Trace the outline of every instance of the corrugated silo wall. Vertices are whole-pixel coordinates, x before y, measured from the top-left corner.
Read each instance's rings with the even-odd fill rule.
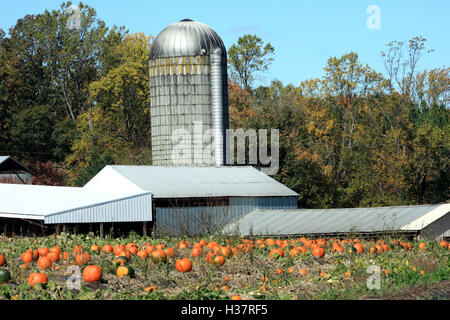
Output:
[[[207,206],[185,207],[160,207],[156,206],[156,221],[157,229],[162,232],[171,235],[192,235],[205,234],[218,231],[222,227],[227,224],[234,222],[256,209],[297,209],[297,197],[245,197],[229,198],[229,206]]]
[[[19,173],[0,173],[0,183],[11,184],[32,184],[32,176],[30,173],[26,172],[23,172]]]
[[[203,127],[203,132],[211,127],[211,120],[210,69],[208,56],[159,58],[150,61],[150,95],[152,139],[152,159],[153,165],[172,165],[172,149],[178,142],[172,142],[172,133],[178,129],[186,129],[191,133],[192,139],[191,143],[194,143],[194,123],[201,123]],[[202,150],[194,150],[192,152],[191,163],[201,155]],[[194,152],[200,153],[194,159]]]

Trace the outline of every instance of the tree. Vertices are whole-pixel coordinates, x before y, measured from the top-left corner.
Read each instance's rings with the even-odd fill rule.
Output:
[[[250,90],[258,72],[269,70],[268,69],[273,60],[272,56],[275,50],[270,43],[264,44],[261,38],[255,35],[246,34],[238,39],[237,44],[233,44],[228,51],[228,63],[231,80],[237,82],[240,86],[246,90]]]
[[[82,134],[73,144],[72,153],[66,160],[69,169],[70,181],[75,184],[83,182],[91,175],[95,175],[97,167],[111,161],[123,164],[149,164],[151,160],[151,129],[149,99],[148,54],[152,37],[139,33],[131,35],[127,34],[119,43],[112,41],[110,46],[103,48],[109,52],[109,59],[105,57],[104,66],[108,65],[101,79],[90,84],[90,98],[92,102],[92,107],[77,117],[78,131]]]

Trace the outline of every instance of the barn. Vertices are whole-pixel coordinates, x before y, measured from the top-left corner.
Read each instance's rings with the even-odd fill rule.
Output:
[[[154,216],[154,229],[158,232],[171,235],[182,234],[189,235],[210,233],[220,230],[224,225],[237,220],[256,209],[296,209],[298,194],[269,176],[251,166],[189,167],[149,166],[123,166],[114,165],[107,166],[82,188],[90,191],[131,192],[149,192],[153,194]]]
[[[22,164],[9,156],[0,156],[0,183],[11,184],[32,184],[33,172],[27,168]]]
[[[442,204],[434,204],[406,206],[359,208],[327,209],[266,210],[257,209],[225,227],[224,231],[229,234],[237,233],[247,236],[251,235],[270,236],[303,236],[332,237],[347,236],[351,233],[366,237],[385,235],[401,235],[407,237],[414,237],[418,236],[426,238],[445,239],[450,238],[450,202]]]

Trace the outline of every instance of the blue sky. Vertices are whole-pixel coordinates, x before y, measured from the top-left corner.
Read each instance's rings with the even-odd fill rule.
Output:
[[[361,62],[366,63],[379,72],[384,72],[382,59],[380,53],[388,42],[395,40],[408,40],[417,35],[427,38],[427,48],[436,50],[421,60],[420,69],[430,69],[449,65],[450,51],[450,0],[339,0],[299,0],[293,1],[239,0],[216,1],[176,0],[167,1],[141,0],[115,1],[108,0],[85,0],[83,2],[95,8],[99,17],[106,22],[108,26],[122,25],[132,32],[144,32],[155,36],[168,24],[187,18],[202,22],[213,28],[222,38],[228,49],[238,38],[246,33],[256,34],[275,47],[275,61],[262,80],[263,85],[274,79],[297,85],[303,80],[322,76],[324,67],[329,57],[338,56],[351,51],[358,52]],[[0,27],[6,31],[25,15],[41,13],[46,9],[57,9],[63,1],[49,0],[32,1],[28,0],[14,1],[0,0],[2,4],[0,14]],[[370,15],[366,11],[370,5],[376,5],[380,10],[381,29],[369,29],[366,24]]]

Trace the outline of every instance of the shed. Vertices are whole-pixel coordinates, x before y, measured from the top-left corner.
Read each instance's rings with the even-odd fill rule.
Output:
[[[304,235],[315,236],[337,236],[352,233],[370,235],[375,234],[402,233],[440,239],[450,237],[450,203],[445,204],[438,204],[407,206],[360,208],[328,209],[267,210],[256,210],[224,228],[225,233],[237,233],[247,236],[251,234],[265,236],[300,236]]]
[[[13,231],[16,231],[18,226],[26,229],[32,225],[45,226],[54,226],[68,224],[99,224],[103,233],[103,223],[126,223],[135,222],[146,223],[152,221],[152,198],[150,192],[113,192],[91,191],[81,188],[45,186],[0,184],[0,223],[11,224]]]
[[[0,156],[0,183],[15,184],[32,184],[32,180],[33,172],[26,167],[22,164],[9,156]]]
[[[89,190],[99,190],[137,192],[147,191],[153,193],[155,223],[158,231],[169,234],[186,234],[190,235],[208,233],[221,229],[224,224],[233,222],[256,209],[297,209],[297,193],[260,171],[250,166],[189,167],[149,166],[125,166],[113,165],[107,166],[82,188]]]

